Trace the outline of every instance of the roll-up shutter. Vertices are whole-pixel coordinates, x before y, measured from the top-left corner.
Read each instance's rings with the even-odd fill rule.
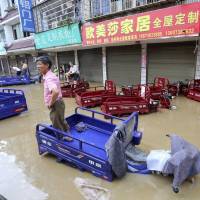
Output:
[[[79,65],[80,67],[81,77],[88,81],[98,82],[102,82],[103,80],[102,63],[102,49],[100,48],[96,49],[92,49],[82,50],[78,51]]]
[[[141,65],[141,49],[140,45],[133,45],[129,46],[125,46],[111,47],[107,48],[107,60],[108,78],[115,81],[117,85],[127,85],[138,84],[140,83],[141,71],[140,69]]]
[[[179,43],[155,44],[148,45],[148,82],[152,82],[154,78],[154,77],[159,76],[165,77],[169,79],[171,82],[182,81],[189,79],[189,80],[194,78],[195,70],[195,57],[196,57],[194,53],[195,47],[195,43],[193,42],[181,42]]]
[[[64,52],[58,52],[57,57],[58,55],[58,61],[59,65],[65,65],[69,63],[71,61],[74,65],[75,60],[74,55],[74,51],[66,51]]]

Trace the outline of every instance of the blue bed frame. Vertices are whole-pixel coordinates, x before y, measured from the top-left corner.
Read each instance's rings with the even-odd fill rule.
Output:
[[[52,154],[56,156],[58,161],[65,161],[69,164],[75,166],[81,170],[85,170],[90,172],[97,176],[110,181],[115,177],[111,166],[108,161],[108,158],[106,154],[105,145],[109,138],[112,134],[116,126],[113,121],[119,121],[123,123],[128,123],[131,118],[135,117],[133,131],[137,133],[138,123],[138,112],[134,113],[126,120],[99,112],[79,107],[75,109],[75,114],[68,117],[66,119],[71,128],[71,134],[58,130],[49,125],[38,124],[36,128],[36,136],[40,155],[48,153]],[[76,130],[75,125],[80,122],[82,122],[87,125],[87,129],[81,133]],[[101,115],[102,117],[106,117],[110,119],[110,123],[103,120],[96,118],[96,115]],[[63,139],[67,136],[73,138],[73,142],[69,142]],[[80,113],[84,113],[88,112],[92,115],[90,116],[85,115]],[[138,166],[142,171],[145,167]]]
[[[25,96],[23,91],[21,90],[0,88],[0,120],[5,118],[20,114],[20,113],[28,110]]]
[[[18,85],[22,85],[35,83],[35,81],[29,78],[31,77],[27,76],[0,76],[0,86],[5,86]]]

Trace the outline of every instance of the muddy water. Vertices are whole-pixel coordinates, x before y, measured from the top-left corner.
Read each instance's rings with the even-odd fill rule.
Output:
[[[19,116],[0,121],[0,151],[9,158],[15,157],[12,164],[18,169],[22,169],[23,177],[25,186],[19,191],[26,193],[28,186],[35,189],[29,192],[33,198],[27,196],[26,200],[34,199],[41,200],[45,199],[54,200],[75,199],[79,200],[84,199],[80,192],[74,184],[74,180],[78,177],[92,181],[102,187],[109,190],[111,195],[112,200],[133,199],[137,200],[141,199],[146,200],[177,200],[181,199],[188,200],[200,200],[200,177],[197,177],[194,184],[186,183],[183,185],[179,194],[174,194],[171,189],[171,179],[155,175],[144,175],[128,174],[121,180],[117,180],[111,183],[105,181],[95,177],[89,173],[85,172],[83,173],[78,170],[63,164],[56,163],[55,157],[51,156],[40,157],[37,150],[37,146],[35,138],[35,124],[44,122],[49,123],[48,111],[43,104],[42,85],[32,85],[30,86],[22,86],[14,88],[22,88],[25,92],[27,99],[29,111]],[[140,130],[144,131],[144,135],[141,147],[146,150],[157,149],[170,149],[169,140],[165,135],[171,133],[179,134],[200,148],[200,103],[180,97],[172,101],[178,108],[172,111],[168,110],[161,110],[157,113],[140,116],[139,124]],[[18,200],[21,197],[15,181],[12,181],[12,178],[6,179],[5,176],[10,171],[3,168],[1,164],[0,179],[0,194],[5,192],[5,188],[16,194],[14,199]],[[66,107],[66,115],[72,114],[76,105],[73,99],[65,99]],[[22,178],[14,175],[13,180]],[[6,163],[5,168],[9,166]],[[45,195],[48,195],[47,199]]]

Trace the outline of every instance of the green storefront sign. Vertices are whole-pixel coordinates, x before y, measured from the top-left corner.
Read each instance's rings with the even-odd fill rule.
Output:
[[[4,48],[5,44],[2,42],[0,42],[0,55],[6,55],[7,53],[5,47]]]
[[[34,38],[35,40],[36,49],[42,49],[46,48],[55,47],[66,45],[79,44],[81,43],[81,37],[78,23],[77,23],[69,25],[44,32],[35,34]]]

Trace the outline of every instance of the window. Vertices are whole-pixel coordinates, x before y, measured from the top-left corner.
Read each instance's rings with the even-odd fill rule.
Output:
[[[111,0],[111,8],[112,12],[117,12],[122,10],[122,0]]]
[[[10,0],[11,6],[15,6],[15,0]]]
[[[23,36],[25,37],[29,37],[30,35],[30,33],[28,32],[23,32]]]
[[[5,41],[5,32],[4,31],[0,31],[0,41],[3,42]]]
[[[72,20],[70,19],[74,20],[75,14],[75,1],[73,0],[56,0],[52,1],[48,0],[50,1],[44,1],[45,2],[44,4],[40,4],[34,11],[37,32],[45,31],[51,29],[52,29],[65,23],[67,19]],[[39,0],[36,2],[44,2],[42,1],[44,0],[39,1]],[[57,23],[58,21],[59,23],[59,24]]]
[[[17,33],[16,29],[13,29],[13,34],[14,40],[17,40],[17,38],[18,40]]]
[[[21,32],[21,28],[20,24],[17,24],[12,26],[14,40],[16,40],[22,38],[24,36],[22,30]]]
[[[16,0],[8,0],[8,6],[10,7],[14,7],[15,9],[16,5]]]

